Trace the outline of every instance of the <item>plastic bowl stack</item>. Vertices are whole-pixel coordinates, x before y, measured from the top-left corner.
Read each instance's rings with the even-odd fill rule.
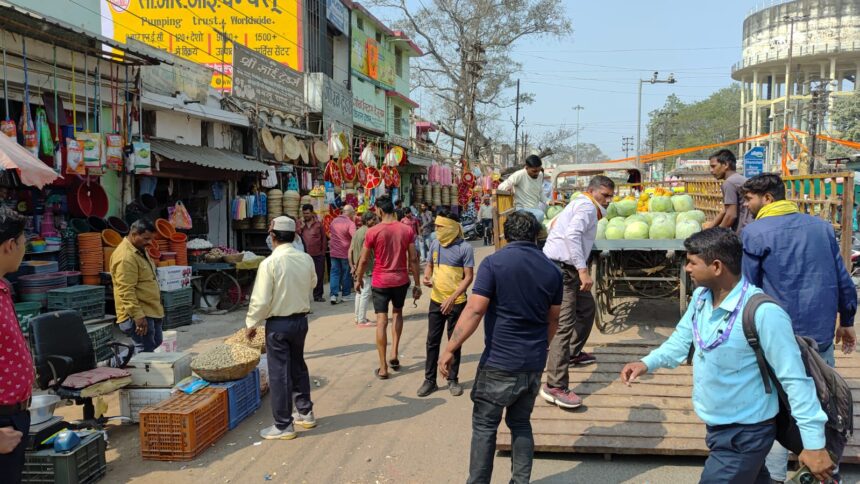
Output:
[[[176,253],[175,262],[176,265],[184,266],[188,266],[187,239],[187,234],[176,232],[171,237],[169,244],[169,251]]]
[[[89,285],[99,285],[101,281],[100,274],[104,269],[104,253],[102,249],[102,235],[96,232],[78,234],[78,247],[80,263],[80,271],[82,275],[83,283]]]
[[[22,302],[29,302],[40,303],[42,307],[47,307],[48,297],[48,291],[67,287],[67,277],[65,273],[49,273],[45,274],[24,275],[18,278],[18,282]]]
[[[290,191],[285,192],[283,200],[283,206],[284,214],[288,215],[297,219],[300,214],[300,200],[301,198],[299,192],[290,190]]]
[[[275,218],[284,214],[284,205],[283,201],[284,197],[284,193],[278,189],[272,189],[267,192],[267,216],[269,223]]]

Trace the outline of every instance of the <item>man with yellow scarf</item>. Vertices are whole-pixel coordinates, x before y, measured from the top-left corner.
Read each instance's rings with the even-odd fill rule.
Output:
[[[742,268],[744,277],[780,303],[790,317],[795,334],[812,338],[817,342],[819,355],[831,366],[835,366],[834,343],[842,343],[842,351],[847,354],[853,351],[856,343],[854,319],[857,308],[857,296],[856,289],[842,259],[836,237],[831,224],[819,218],[800,213],[796,204],[785,199],[785,184],[777,174],[762,174],[751,178],[743,184],[744,204],[754,217],[754,221],[745,227],[742,233],[743,255]],[[767,466],[773,480],[779,482],[786,481],[788,451],[776,444],[767,459]]]
[[[435,219],[436,240],[431,242],[428,259],[423,278],[424,285],[432,288],[428,317],[428,330],[426,346],[425,380],[417,392],[418,397],[425,397],[437,390],[436,375],[442,336],[446,327],[449,340],[466,303],[466,292],[473,281],[474,269],[474,251],[471,245],[464,240],[462,227],[457,216],[443,209]],[[447,377],[449,391],[454,396],[462,395],[463,389],[458,380],[461,350],[458,348],[453,354],[454,358]]]

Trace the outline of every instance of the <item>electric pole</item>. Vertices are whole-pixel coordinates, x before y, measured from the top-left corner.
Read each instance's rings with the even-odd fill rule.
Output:
[[[788,143],[788,137],[787,130],[791,125],[790,112],[790,106],[792,90],[791,72],[793,57],[793,46],[794,26],[795,22],[809,19],[809,15],[795,16],[785,15],[782,20],[790,23],[790,30],[788,56],[785,74],[785,91],[784,116],[782,162],[782,169],[784,176],[789,173],[787,165]]]
[[[520,124],[521,123],[519,114],[520,110],[520,79],[517,80],[516,99],[516,107],[514,124],[515,128],[515,132],[514,153],[515,163],[519,162],[519,153],[518,149],[519,145],[519,137],[518,135]]]
[[[579,163],[580,161],[579,157],[580,139],[580,112],[585,109],[582,105],[577,105],[571,108],[577,112],[576,131],[575,159],[574,163]]]
[[[466,118],[463,154],[463,159],[468,160],[473,154],[471,143],[472,139],[472,132],[474,125],[476,97],[477,97],[477,87],[483,68],[484,63],[483,56],[485,50],[480,42],[476,42],[471,46],[472,50],[467,54],[466,67],[469,80],[468,87],[468,96],[466,108]]]
[[[659,73],[655,71],[651,79],[639,79],[638,99],[637,122],[636,149],[636,162],[638,166],[641,161],[641,127],[642,95],[642,84],[647,83],[653,84],[662,83],[673,84],[677,82],[673,74],[670,74],[666,80],[659,80],[658,77]]]
[[[629,158],[629,154],[633,146],[633,138],[634,137],[631,136],[627,137],[622,137],[622,148],[625,154],[625,158]]]
[[[809,173],[815,173],[815,162],[820,146],[817,139],[817,135],[822,131],[822,126],[826,118],[828,112],[830,91],[828,90],[830,79],[820,79],[814,87],[810,85],[811,100],[808,112],[807,126],[811,142],[809,168]]]

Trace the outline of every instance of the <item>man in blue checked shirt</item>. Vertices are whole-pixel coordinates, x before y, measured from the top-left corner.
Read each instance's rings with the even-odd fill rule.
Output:
[[[764,461],[775,439],[776,428],[774,418],[778,412],[778,392],[766,393],[753,349],[749,345],[743,332],[742,319],[743,308],[750,296],[763,292],[741,276],[742,247],[739,238],[728,228],[713,228],[694,235],[685,241],[687,256],[686,270],[699,288],[693,293],[693,302],[668,340],[640,361],[627,364],[621,371],[621,379],[628,387],[641,375],[662,368],[674,368],[686,360],[692,343],[693,349],[693,406],[697,414],[707,425],[706,443],[710,451],[701,476],[700,483],[769,484],[771,479]],[[798,458],[820,481],[829,478],[835,466],[825,448],[824,424],[828,420],[816,397],[814,383],[806,374],[788,315],[775,304],[764,304],[755,312],[755,321],[764,355],[787,394],[792,412],[800,430],[804,448]]]

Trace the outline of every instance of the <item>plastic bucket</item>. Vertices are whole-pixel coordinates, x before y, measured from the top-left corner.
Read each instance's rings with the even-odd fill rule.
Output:
[[[83,216],[91,216],[100,218],[104,218],[107,214],[109,207],[109,203],[107,195],[102,186],[96,183],[85,183],[77,186],[74,190],[74,196],[70,197],[72,201],[69,208],[74,215]]]
[[[91,228],[89,224],[86,219],[76,218],[70,220],[69,224],[71,228],[74,232],[79,234],[82,233],[86,233],[91,231]]]
[[[187,242],[187,238],[188,238],[186,234],[180,232],[176,232],[171,235],[170,240],[171,241],[177,243]]]
[[[128,234],[129,230],[129,226],[126,222],[119,218],[114,216],[111,216],[106,219],[107,224],[109,228],[115,231],[124,236]]]
[[[118,232],[112,229],[104,229],[101,233],[102,240],[105,246],[114,248],[118,246],[122,241],[122,235]]]
[[[172,236],[176,231],[172,224],[165,219],[160,218],[155,221],[155,225],[157,232],[158,238],[168,240],[170,240]]]
[[[102,217],[92,216],[87,217],[87,222],[91,228],[91,231],[97,232],[101,232],[108,228],[107,224]]]

